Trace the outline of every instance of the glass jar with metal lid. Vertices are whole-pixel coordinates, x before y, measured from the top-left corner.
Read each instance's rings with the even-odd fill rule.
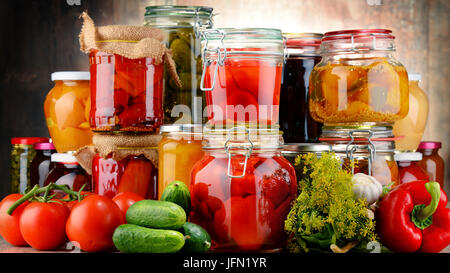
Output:
[[[282,154],[294,167],[296,171],[297,180],[300,181],[303,176],[303,167],[301,164],[297,165],[296,164],[297,157],[300,155],[313,153],[320,157],[323,152],[331,152],[331,147],[329,144],[319,143],[293,143],[289,144],[285,144],[283,148]]]
[[[408,113],[409,105],[408,95],[409,91],[407,71],[399,61],[394,58],[395,48],[394,37],[391,30],[383,29],[358,29],[328,32],[324,34],[320,49],[322,59],[320,63],[316,65],[311,74],[309,90],[310,99],[309,109],[312,117],[317,121],[327,124],[362,124],[366,122],[386,123],[390,124],[405,117]]]
[[[297,196],[297,187],[295,171],[292,165],[281,155],[282,147],[281,135],[278,129],[256,129],[241,127],[228,130],[213,130],[205,129],[203,133],[205,156],[193,167],[190,187],[191,191],[192,209],[189,220],[205,228],[212,237],[212,251],[280,251],[285,245],[284,221],[290,209],[290,204]]]
[[[270,126],[278,124],[280,93],[284,55],[283,37],[280,30],[263,28],[223,28],[202,31],[202,44],[203,72],[200,87],[206,94],[206,98],[208,121],[207,126],[214,127],[229,127],[246,125]]]
[[[162,138],[158,145],[158,168],[159,172],[158,179],[159,199],[168,184],[174,181],[180,181],[185,183],[188,187],[190,186],[191,170],[195,163],[201,159],[204,155],[202,147],[202,125],[195,125],[191,124],[179,125],[173,124],[175,125],[163,125],[160,130]]]
[[[324,126],[320,140],[325,143],[330,144],[333,152],[342,159],[344,168],[346,168],[353,173],[363,173],[373,176],[383,185],[388,185],[392,183],[394,186],[399,184],[399,170],[396,162],[394,158],[395,152],[395,138],[393,135],[391,126],[380,126],[368,125],[366,126]]]
[[[200,41],[200,30],[213,27],[213,8],[198,6],[169,6],[150,6],[146,7],[145,20],[144,25],[161,29],[165,34],[164,40],[167,47],[171,49],[174,62],[175,62],[178,75],[183,85],[179,88],[167,72],[165,78],[164,107],[164,124],[180,123],[187,124],[200,124],[204,123],[203,114],[203,110],[205,102],[204,96],[199,88],[202,70],[201,50]]]

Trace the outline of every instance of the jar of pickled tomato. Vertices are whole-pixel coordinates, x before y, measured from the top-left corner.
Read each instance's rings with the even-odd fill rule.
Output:
[[[284,222],[289,211],[291,202],[297,197],[297,186],[295,170],[288,160],[282,156],[282,144],[280,131],[272,129],[242,129],[233,128],[229,130],[204,130],[204,146],[205,156],[193,166],[190,186],[192,205],[190,216],[190,221],[198,224],[207,230],[211,236],[212,242],[211,251],[232,251],[273,252],[281,250],[285,245]]]
[[[322,34],[312,33],[287,33],[282,35],[285,40],[287,53],[285,63],[283,70],[283,78],[281,86],[280,103],[280,127],[283,132],[283,138],[286,143],[314,143],[319,142],[322,124],[314,120],[309,113],[309,96],[308,91],[310,74],[315,65],[320,62],[321,58],[319,52]]]
[[[333,152],[342,160],[343,167],[353,173],[363,173],[373,176],[383,185],[387,186],[391,184],[395,186],[399,184],[399,171],[398,166],[394,158],[395,152],[395,139],[393,135],[391,126],[324,126],[320,140],[325,143],[330,144]]]
[[[386,123],[390,124],[405,117],[409,108],[409,91],[407,71],[400,62],[394,58],[395,46],[394,37],[391,30],[383,29],[360,29],[336,31],[325,33],[322,39],[320,50],[322,58],[321,62],[315,66],[311,74],[309,90],[309,107],[311,116],[317,121],[327,124],[362,124],[366,122]]]
[[[200,32],[201,29],[210,29],[213,25],[213,8],[200,6],[173,6],[166,5],[162,6],[150,6],[146,7],[144,22],[145,26],[161,29],[164,33],[164,42],[171,51],[173,59],[176,65],[177,73],[183,85],[177,86],[172,77],[167,73],[165,75],[165,80],[163,104],[164,114],[164,124],[201,124],[206,122],[206,118],[203,117],[203,110],[205,106],[205,97],[203,93],[200,89],[200,82],[202,71]]]
[[[405,152],[403,153],[396,153],[394,157],[397,162],[399,169],[399,179],[400,183],[406,183],[419,180],[430,181],[429,177],[425,171],[420,164],[420,162],[422,159],[422,154],[418,152]]]
[[[212,128],[216,127],[251,126],[255,125],[270,126],[278,124],[280,93],[284,55],[283,37],[279,29],[250,28],[237,29],[232,28],[206,30],[202,32],[202,41],[203,49],[202,54],[204,67],[200,85],[201,89],[206,92],[206,99],[208,120],[207,125]]]
[[[158,179],[158,198],[160,198],[164,190],[168,184],[174,181],[180,181],[184,183],[189,187],[190,183],[192,167],[198,161],[205,155],[202,148],[202,125],[175,125],[165,125],[161,126],[160,133],[162,134],[162,138],[158,146],[158,168],[159,172]]]
[[[89,55],[90,62],[91,84],[91,106],[89,118],[91,130],[98,132],[119,132],[123,131],[132,132],[153,132],[157,131],[162,123],[163,117],[162,103],[163,85],[164,63],[156,65],[151,57],[134,59],[130,59],[120,55],[107,53],[96,50],[92,50]]]
[[[56,84],[47,95],[44,104],[44,110],[47,126],[54,145],[58,153],[62,153],[74,151],[81,147],[92,144],[92,132],[89,125],[90,95],[90,76],[89,72],[79,71],[69,71],[67,72],[58,72],[52,73],[51,78]]]
[[[406,117],[400,120],[396,121],[393,127],[394,136],[403,137],[396,141],[396,150],[403,151],[416,151],[419,145],[423,135],[427,121],[429,109],[429,103],[427,95],[421,88],[419,85],[421,78],[421,74],[409,74],[409,111]]]
[[[439,150],[442,146],[442,142],[430,141],[424,141],[419,144],[418,150],[422,155],[423,157],[420,163],[423,168],[427,173],[429,175],[430,181],[435,181],[439,183],[442,189],[444,188],[445,176],[445,163],[443,158],[439,154]]]

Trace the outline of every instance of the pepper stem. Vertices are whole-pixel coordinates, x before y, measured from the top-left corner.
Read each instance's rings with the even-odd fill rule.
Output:
[[[432,224],[432,216],[436,210],[439,204],[440,196],[440,187],[439,183],[435,182],[428,182],[424,184],[426,189],[429,193],[431,195],[431,199],[430,203],[426,206],[423,204],[415,206],[411,215],[411,219],[414,224],[419,228],[424,229]]]

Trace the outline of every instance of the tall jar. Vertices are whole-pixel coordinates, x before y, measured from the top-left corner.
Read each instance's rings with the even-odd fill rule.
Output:
[[[279,124],[279,113],[280,93],[284,55],[283,38],[280,30],[276,29],[256,28],[225,28],[204,31],[202,35],[203,72],[200,87],[206,94],[206,99],[208,120],[207,126],[214,128],[241,126],[253,126],[266,127]]]
[[[209,7],[193,6],[147,6],[143,25],[161,29],[165,35],[164,41],[166,45],[171,51],[178,75],[182,83],[182,87],[178,87],[175,82],[167,72],[165,76],[164,107],[164,124],[201,124],[205,122],[203,118],[203,110],[205,103],[205,98],[199,87],[202,71],[201,49],[200,42],[200,30],[211,28],[213,24],[212,17],[212,13],[213,9]]]
[[[281,250],[285,245],[284,222],[289,211],[291,202],[297,197],[297,185],[294,167],[282,155],[282,144],[279,131],[272,129],[250,129],[234,128],[229,130],[204,130],[204,147],[205,155],[193,168],[190,188],[192,201],[192,209],[190,215],[190,221],[198,224],[207,230],[211,236],[212,242],[211,250],[231,252],[240,251],[250,251],[255,252],[266,251],[270,252]]]
[[[439,154],[439,150],[442,146],[442,142],[430,141],[424,141],[419,144],[418,152],[422,153],[423,157],[420,164],[427,173],[431,181],[435,181],[439,183],[442,189],[445,185],[445,163],[443,158]]]
[[[309,113],[308,91],[310,75],[313,68],[321,59],[319,52],[322,34],[314,33],[287,33],[283,34],[285,41],[287,54],[283,70],[283,78],[281,86],[280,101],[280,127],[283,132],[283,138],[286,143],[314,143],[319,142],[322,124],[314,120]]]
[[[163,125],[160,131],[162,138],[158,146],[158,168],[159,172],[158,179],[158,198],[161,198],[163,192],[167,185],[174,181],[180,181],[184,183],[189,187],[190,186],[191,172],[195,163],[201,159],[204,155],[202,147],[202,125]]]
[[[316,65],[311,74],[309,90],[310,96],[310,114],[316,121],[325,123],[326,125],[337,124],[363,124],[367,122],[374,122],[380,125],[392,123],[403,118],[407,115],[409,107],[409,92],[407,71],[399,61],[394,58],[395,42],[391,30],[381,29],[358,29],[329,32],[324,34],[320,49],[322,59],[320,63]]]

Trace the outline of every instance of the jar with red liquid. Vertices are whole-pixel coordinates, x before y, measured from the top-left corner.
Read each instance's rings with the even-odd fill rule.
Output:
[[[280,126],[283,133],[283,138],[286,143],[314,143],[319,142],[322,124],[314,120],[309,113],[308,93],[309,81],[311,72],[315,65],[320,62],[321,58],[319,51],[321,42],[322,34],[314,33],[283,33],[285,41],[287,54],[283,70],[283,78],[281,86],[280,103]]]
[[[398,165],[399,169],[399,180],[401,184],[419,180],[430,181],[429,177],[425,171],[420,164],[420,162],[422,159],[422,154],[418,152],[406,152],[404,153],[399,153],[395,154],[394,158]]]
[[[204,146],[205,156],[193,166],[190,188],[191,192],[192,208],[190,215],[190,221],[198,224],[207,230],[212,239],[211,250],[219,252],[223,251],[230,252],[240,251],[263,252],[273,252],[280,251],[285,245],[284,222],[289,211],[291,202],[297,197],[297,186],[295,170],[289,161],[282,156],[282,142],[279,130],[269,129],[257,129],[233,128],[229,130],[204,130]]]
[[[207,125],[211,127],[225,127],[230,128],[234,126],[261,125],[269,126],[278,124],[281,80],[284,55],[283,39],[280,29],[246,28],[239,29],[231,28],[206,30],[202,32],[202,47],[203,71],[200,83],[200,89],[206,92],[206,99],[208,120]]]
[[[423,168],[427,173],[429,175],[430,181],[435,181],[439,183],[442,189],[444,186],[444,180],[445,164],[443,158],[439,154],[439,150],[442,146],[441,142],[431,141],[424,141],[419,144],[418,150],[422,155],[423,157],[420,163]]]
[[[98,132],[118,131],[137,132],[155,132],[162,125],[163,115],[162,102],[163,86],[164,62],[157,65],[151,57],[135,59],[130,59],[120,55],[107,53],[94,50],[89,53],[91,80],[90,84],[91,94],[90,125],[92,130]]]

